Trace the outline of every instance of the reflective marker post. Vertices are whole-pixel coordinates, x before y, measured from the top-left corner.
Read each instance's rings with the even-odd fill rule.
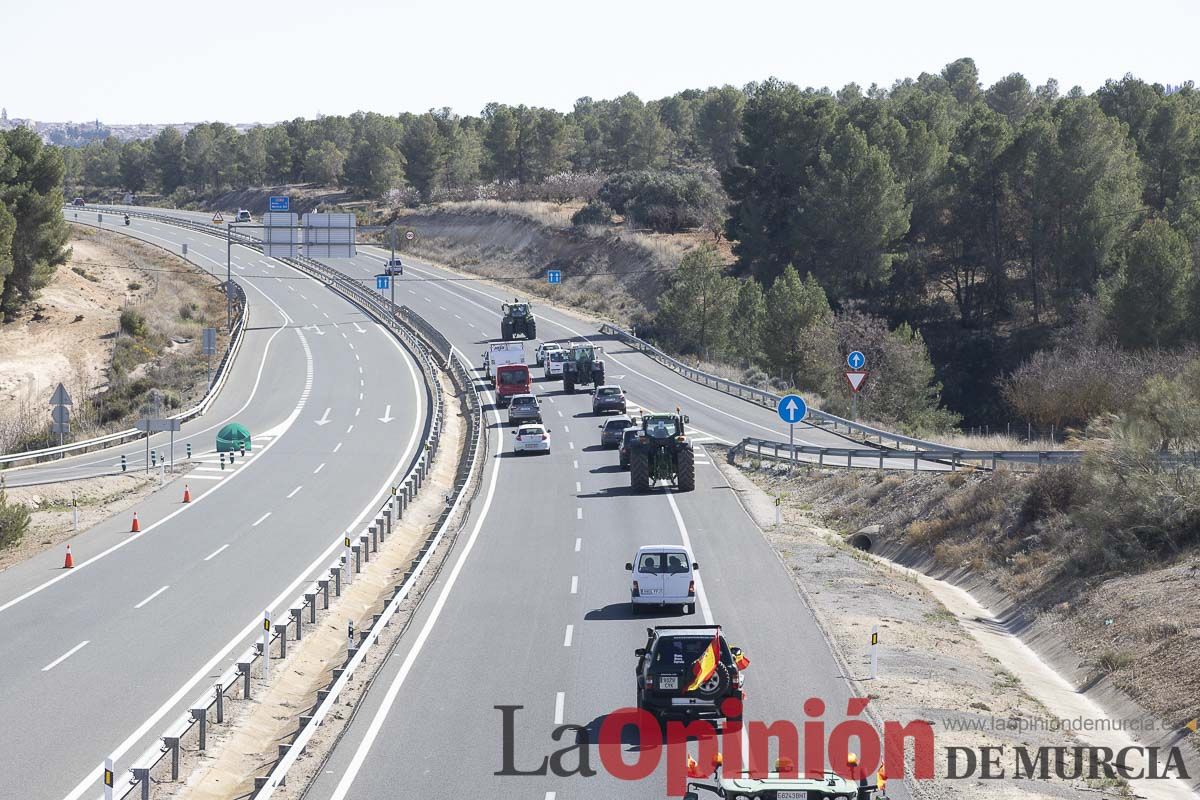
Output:
[[[268,611],[264,611],[263,618],[263,671],[265,679],[270,677],[270,666],[269,643],[271,624]]]
[[[870,652],[871,663],[870,670],[870,677],[873,681],[877,676],[877,659],[878,637],[878,626],[872,626]]]
[[[110,757],[105,759],[103,772],[104,800],[112,800],[113,796],[114,778],[114,766],[113,759]]]

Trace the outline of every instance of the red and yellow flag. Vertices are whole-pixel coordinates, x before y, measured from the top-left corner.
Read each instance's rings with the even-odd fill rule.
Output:
[[[693,679],[686,691],[691,692],[695,691],[704,683],[709,680],[716,671],[719,660],[720,650],[719,628],[714,634],[714,638],[701,655],[693,664]]]

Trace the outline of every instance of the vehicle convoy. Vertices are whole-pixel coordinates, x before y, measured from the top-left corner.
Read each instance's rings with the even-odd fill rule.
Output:
[[[782,766],[777,760],[776,771],[767,773],[764,777],[754,778],[746,771],[736,775],[719,777],[715,786],[697,782],[690,782],[682,800],[700,800],[701,796],[697,790],[703,790],[728,800],[852,800],[887,800],[883,779],[871,785],[863,775],[857,783],[831,771],[826,771],[822,778],[786,777],[780,771]]]
[[[514,453],[537,452],[550,454],[550,430],[541,424],[524,424],[514,432]]]
[[[545,354],[544,367],[544,378],[548,380],[557,376],[561,378],[565,363],[569,357],[569,351],[560,349],[558,350],[550,350]]]
[[[636,492],[647,492],[656,482],[662,480],[671,481],[679,491],[692,491],[695,487],[695,475],[694,452],[684,433],[684,425],[690,420],[686,415],[658,413],[643,415],[640,436],[629,446],[629,456],[631,487]]]
[[[540,405],[537,397],[531,394],[519,394],[512,397],[508,407],[508,423],[523,422],[534,422],[541,423],[542,419],[540,411]]]
[[[601,429],[600,445],[605,448],[619,447],[625,431],[635,424],[631,418],[623,414],[606,419],[602,424],[596,426]]]
[[[601,385],[596,388],[592,398],[592,414],[599,414],[610,411],[614,411],[620,414],[625,414],[627,410],[626,396],[619,385]]]
[[[555,342],[541,342],[538,346],[535,352],[536,365],[540,367],[545,367],[547,355],[551,352],[560,351],[563,349],[559,343]]]
[[[525,358],[524,345],[519,342],[491,342],[488,346],[488,350],[482,354],[485,378],[494,383],[496,370],[498,366],[514,364],[525,365]]]
[[[589,344],[577,344],[572,344],[568,353],[568,357],[563,366],[562,376],[565,393],[573,394],[578,385],[592,385],[598,387],[604,384],[604,363],[600,357],[603,353],[602,349]]]
[[[639,548],[633,561],[625,564],[626,570],[631,572],[631,611],[636,614],[646,607],[678,606],[683,613],[690,614],[695,612],[696,593],[694,571],[699,569],[699,564],[693,561],[690,551],[678,545],[646,545]]]
[[[744,671],[749,663],[744,654],[728,645],[718,625],[696,625],[692,626],[657,626],[647,629],[648,638],[645,647],[636,649],[637,663],[635,670],[637,708],[649,712],[661,721],[669,719],[723,719],[740,722],[742,710]],[[726,700],[736,700],[736,713],[730,714],[722,707]]]
[[[507,341],[519,334],[530,340],[536,338],[536,322],[529,303],[519,301],[516,297],[512,303],[503,303],[501,309],[504,315],[501,324],[501,338]]]

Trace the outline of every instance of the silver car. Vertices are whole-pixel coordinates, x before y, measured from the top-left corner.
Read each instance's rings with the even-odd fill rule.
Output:
[[[540,404],[536,396],[529,394],[521,394],[512,396],[508,409],[508,423],[535,422],[541,422]]]

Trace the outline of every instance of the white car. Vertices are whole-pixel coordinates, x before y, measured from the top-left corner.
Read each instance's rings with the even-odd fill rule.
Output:
[[[542,342],[538,347],[535,354],[537,366],[544,366],[548,353],[555,351],[560,351],[563,349],[560,344],[553,342]]]
[[[551,449],[550,430],[543,425],[536,425],[526,424],[518,428],[514,433],[514,453],[537,452],[549,454]]]
[[[547,379],[557,376],[561,376],[563,372],[563,366],[569,357],[569,352],[562,349],[549,351],[546,355],[546,359],[544,363],[544,377]]]
[[[633,562],[626,563],[625,569],[632,572],[631,595],[631,608],[634,614],[646,607],[678,606],[684,613],[691,614],[695,612],[695,571],[699,569],[699,564],[693,561],[689,549],[679,545],[647,545],[639,548]]]
[[[403,264],[400,258],[392,258],[385,261],[383,273],[390,276],[397,275],[403,275]]]
[[[238,209],[235,220],[236,223],[249,223],[253,221],[251,213],[245,209]]]

